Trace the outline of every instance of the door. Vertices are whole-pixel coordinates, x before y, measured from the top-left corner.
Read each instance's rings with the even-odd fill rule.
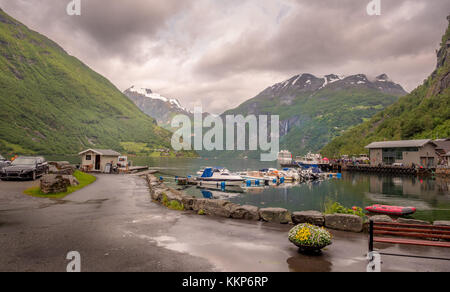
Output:
[[[100,155],[96,155],[95,166],[95,170],[100,170],[101,155],[100,157]]]
[[[429,157],[428,160],[428,168],[434,168],[435,166],[435,162],[434,157]]]

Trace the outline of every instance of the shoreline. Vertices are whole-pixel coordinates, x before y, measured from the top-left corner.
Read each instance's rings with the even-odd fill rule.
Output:
[[[242,220],[259,221],[273,223],[292,225],[292,226],[303,223],[307,223],[334,230],[356,233],[368,232],[369,221],[367,217],[375,222],[414,224],[420,224],[442,226],[450,226],[450,221],[437,220],[433,222],[399,217],[394,220],[391,216],[379,214],[371,214],[365,218],[356,215],[340,214],[325,214],[315,210],[292,212],[283,208],[261,208],[251,205],[239,205],[226,200],[197,198],[198,197],[188,195],[182,191],[176,190],[159,181],[153,174],[145,174],[145,176],[153,202],[163,205],[170,209],[182,211],[191,211],[200,215],[204,215]]]

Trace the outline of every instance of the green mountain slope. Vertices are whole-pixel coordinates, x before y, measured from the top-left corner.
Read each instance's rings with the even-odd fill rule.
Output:
[[[400,85],[391,82],[385,74],[379,76],[373,80],[362,74],[345,77],[340,77],[336,75],[329,75],[322,78],[318,78],[310,74],[302,74],[268,88],[254,98],[244,103],[234,110],[227,111],[223,115],[234,114],[246,115],[253,114],[259,114],[280,115],[280,123],[281,149],[288,149],[295,155],[305,154],[310,151],[318,151],[333,139],[349,128],[359,124],[398,100],[398,97],[407,94]]]
[[[334,140],[323,149],[322,153],[328,156],[338,156],[344,154],[357,154],[366,152],[364,147],[374,141],[416,139],[425,138],[429,139],[450,137],[450,91],[449,87],[450,81],[450,24],[442,40],[441,48],[438,52],[438,65],[436,71],[420,86],[410,94],[402,98],[396,103],[376,115],[370,120],[348,131],[342,136]],[[448,19],[450,23],[450,15]]]
[[[13,19],[0,9],[0,152],[19,153],[61,154],[76,153],[84,148],[91,147],[101,148],[105,147],[123,151],[124,142],[135,143],[143,143],[149,148],[169,148],[170,133],[158,127],[155,121],[143,113],[109,81],[89,68],[77,59],[69,55],[57,44]]]

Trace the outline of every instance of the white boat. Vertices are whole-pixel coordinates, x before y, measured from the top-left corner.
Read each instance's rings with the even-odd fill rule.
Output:
[[[299,166],[305,169],[312,168],[318,168],[321,163],[323,162],[322,160],[322,156],[319,154],[314,154],[310,152],[308,154],[303,157],[297,157],[297,162]]]
[[[283,169],[280,173],[281,177],[284,177],[286,183],[287,182],[295,182],[300,180],[300,175],[298,171],[294,169]]]
[[[206,168],[201,176],[196,178],[197,182],[198,182],[199,186],[208,185],[219,186],[223,187],[228,186],[239,186],[243,184],[244,180],[241,176],[236,174],[230,173],[227,169],[221,168]]]
[[[293,160],[293,158],[292,153],[287,150],[283,150],[278,153],[278,161],[280,165],[288,165],[292,164]]]

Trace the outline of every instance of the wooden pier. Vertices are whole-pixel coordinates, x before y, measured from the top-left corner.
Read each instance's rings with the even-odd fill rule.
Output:
[[[421,176],[430,175],[433,171],[429,169],[420,169],[408,167],[396,166],[387,166],[389,165],[381,166],[359,165],[343,165],[341,170],[355,172],[375,173],[384,174],[407,175],[417,175]]]

